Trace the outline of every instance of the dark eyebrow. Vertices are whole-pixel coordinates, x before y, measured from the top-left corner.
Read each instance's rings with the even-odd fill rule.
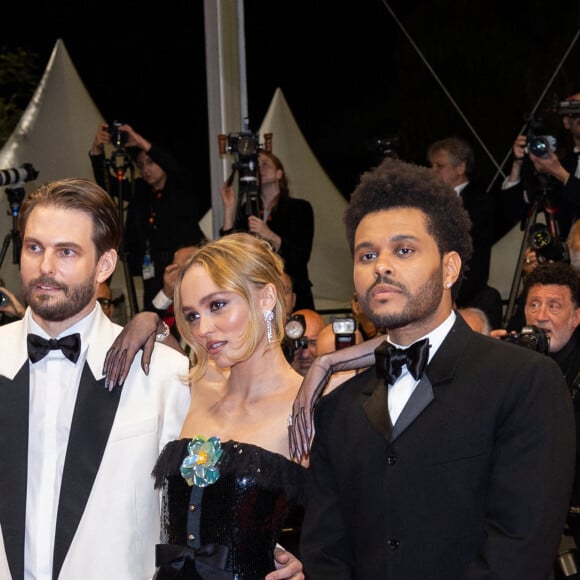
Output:
[[[67,248],[74,249],[79,251],[83,250],[82,246],[75,242],[69,241],[62,241],[55,244],[55,248]],[[36,244],[44,247],[45,245],[41,241],[34,237],[29,236],[23,238],[23,242]]]
[[[403,241],[419,241],[419,237],[409,234],[400,234],[396,235],[389,239],[389,243],[397,243]],[[376,247],[376,244],[369,242],[362,242],[354,247],[355,251],[358,251],[364,249],[370,249]]]

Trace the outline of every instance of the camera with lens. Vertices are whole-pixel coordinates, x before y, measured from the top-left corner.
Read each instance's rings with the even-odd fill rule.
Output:
[[[288,317],[285,327],[285,334],[281,345],[286,358],[289,363],[293,361],[295,352],[300,348],[308,348],[308,338],[304,336],[306,329],[306,323],[304,315],[300,314],[296,314]]]
[[[386,158],[398,159],[400,157],[401,145],[401,138],[397,135],[390,135],[392,136],[377,137],[367,142],[367,147],[376,157],[379,162]]]
[[[556,139],[553,135],[546,134],[546,130],[543,121],[540,119],[535,119],[531,118],[528,122],[528,128],[526,134],[526,140],[525,153],[544,158],[549,157],[549,151],[556,152]]]
[[[553,236],[547,225],[540,223],[536,223],[530,229],[528,241],[530,248],[534,250],[537,256],[552,261],[569,263],[570,259],[567,244],[559,238]]]
[[[527,139],[525,150],[526,153],[530,153],[535,156],[545,158],[549,157],[549,150],[556,152],[556,141],[555,137],[548,135],[544,135],[540,136],[535,136]]]
[[[522,328],[521,332],[517,332],[513,331],[501,337],[503,341],[519,345],[538,352],[542,354],[547,354],[549,350],[549,335],[542,329],[534,325],[529,325]]]
[[[238,133],[220,134],[218,140],[220,156],[230,152],[236,157],[236,161],[233,165],[232,175],[228,179],[228,185],[232,184],[236,171],[238,175],[238,205],[236,213],[236,223],[243,217],[260,216],[261,208],[258,155],[261,150],[272,151],[272,133],[264,134],[265,144],[261,146],[258,134],[250,131],[248,118],[244,118],[242,131]]]
[[[337,350],[351,346],[357,343],[355,334],[356,328],[356,320],[352,317],[337,317],[332,320],[332,326],[335,337],[335,349]]]
[[[226,147],[226,151],[235,155],[241,158],[253,156],[257,155],[259,148],[259,139],[257,134],[246,131],[247,132],[235,133],[231,133],[227,135]]]
[[[123,131],[119,128],[125,123],[114,121],[108,125],[108,131],[110,135],[112,144],[115,148],[119,148],[124,146],[128,139],[128,135],[126,131]]]

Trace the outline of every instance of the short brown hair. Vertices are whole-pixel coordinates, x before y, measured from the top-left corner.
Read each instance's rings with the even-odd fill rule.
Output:
[[[93,239],[96,249],[97,259],[107,251],[111,249],[118,250],[121,238],[121,229],[118,209],[109,194],[93,181],[77,178],[66,178],[41,185],[38,189],[25,199],[21,207],[18,220],[18,228],[21,238],[23,238],[28,219],[33,209],[38,206],[51,206],[83,212],[92,218],[93,225]]]

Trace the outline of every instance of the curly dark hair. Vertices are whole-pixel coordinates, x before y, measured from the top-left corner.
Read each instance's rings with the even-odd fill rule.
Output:
[[[353,256],[355,232],[361,220],[370,213],[402,207],[417,208],[425,214],[427,225],[427,230],[434,238],[441,254],[455,250],[461,258],[462,266],[457,282],[454,286],[454,294],[465,274],[465,266],[472,254],[473,248],[470,234],[471,222],[461,199],[451,187],[443,183],[437,175],[427,168],[386,157],[378,167],[364,173],[351,196],[350,203],[344,215],[348,243]]]
[[[569,264],[562,262],[546,262],[538,264],[526,277],[523,291],[523,295],[526,299],[530,288],[535,285],[557,285],[566,286],[570,289],[572,302],[576,308],[580,306],[580,276]]]

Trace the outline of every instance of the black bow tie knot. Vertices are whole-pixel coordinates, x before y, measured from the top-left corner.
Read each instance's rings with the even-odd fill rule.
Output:
[[[80,355],[81,343],[80,333],[68,335],[59,339],[44,339],[43,337],[30,333],[27,337],[27,345],[29,357],[32,363],[39,361],[47,355],[50,350],[61,350],[66,358],[76,363]]]
[[[387,341],[382,342],[375,350],[376,366],[377,378],[384,378],[387,384],[393,384],[400,375],[405,364],[415,380],[419,380],[423,374],[428,362],[429,350],[429,340],[426,338],[413,344],[406,349],[400,349],[391,344]]]

